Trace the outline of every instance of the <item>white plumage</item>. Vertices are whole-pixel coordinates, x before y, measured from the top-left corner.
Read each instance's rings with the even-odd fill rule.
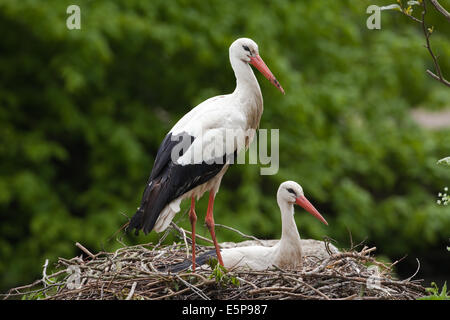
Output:
[[[233,248],[221,249],[222,259],[226,268],[235,268],[257,270],[264,270],[271,268],[275,265],[281,268],[292,269],[301,269],[303,256],[302,243],[294,218],[294,204],[296,203],[302,206],[320,220],[326,224],[325,220],[309,202],[305,202],[305,198],[301,186],[295,182],[291,181],[286,181],[280,185],[277,194],[277,202],[280,208],[282,223],[282,233],[281,238],[274,246],[264,246],[260,245],[242,246]]]
[[[193,231],[193,261],[195,257],[195,223],[197,219],[195,212],[195,199],[199,199],[205,192],[210,191],[208,210],[205,221],[216,247],[219,261],[222,265],[219,249],[214,232],[213,205],[215,196],[219,189],[222,178],[228,168],[230,159],[247,148],[253,139],[253,135],[248,136],[243,145],[236,144],[235,148],[229,148],[229,140],[225,141],[227,129],[244,132],[258,128],[263,110],[263,99],[259,85],[250,65],[255,67],[273,84],[284,94],[284,90],[260,57],[257,44],[253,40],[246,38],[240,38],[233,42],[229,49],[230,62],[236,77],[236,88],[233,93],[214,97],[201,103],[181,118],[170,131],[160,146],[150,178],[142,197],[141,205],[131,220],[128,229],[144,230],[145,234],[153,230],[160,232],[166,229],[180,208],[180,201],[191,198],[191,208],[189,215]],[[177,138],[184,141],[183,153],[175,152],[179,146]],[[213,159],[224,159],[222,164]]]

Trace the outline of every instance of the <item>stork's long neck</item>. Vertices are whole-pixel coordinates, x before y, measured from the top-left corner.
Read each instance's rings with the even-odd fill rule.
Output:
[[[257,91],[254,93],[261,93],[259,85],[257,80],[250,65],[242,60],[234,58],[236,59],[230,59],[232,67],[234,71],[236,79],[236,87],[235,92],[244,93],[249,93],[253,91]]]
[[[263,99],[260,87],[251,67],[249,64],[235,57],[230,57],[230,61],[236,77],[236,88],[233,94],[246,115],[248,124],[247,129],[251,128],[255,129],[259,127],[259,123],[263,110]]]
[[[285,201],[279,200],[278,203],[281,211],[282,225],[282,233],[280,241],[280,245],[283,246],[287,245],[290,247],[297,247],[300,251],[300,237],[294,218],[294,208],[293,204],[291,204]]]
[[[282,235],[280,240],[274,248],[276,256],[274,261],[279,267],[293,269],[301,268],[303,259],[301,245],[300,236],[297,229],[293,214],[294,214],[294,209],[293,205],[279,199],[277,200],[281,211],[282,221]]]

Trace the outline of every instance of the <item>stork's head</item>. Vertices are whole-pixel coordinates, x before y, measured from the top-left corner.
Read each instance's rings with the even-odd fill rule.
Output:
[[[328,225],[326,221],[322,216],[316,209],[308,200],[304,195],[302,187],[297,183],[293,181],[286,181],[281,184],[278,190],[277,195],[278,202],[286,202],[290,204],[296,204],[300,206],[310,213],[325,224]]]
[[[257,69],[276,87],[284,94],[284,90],[281,85],[275,77],[262,59],[259,55],[259,51],[258,46],[252,39],[246,38],[239,38],[232,43],[229,49],[230,58],[236,58],[246,63],[253,65]]]

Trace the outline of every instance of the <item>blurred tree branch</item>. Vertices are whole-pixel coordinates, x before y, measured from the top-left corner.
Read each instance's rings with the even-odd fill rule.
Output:
[[[427,73],[435,79],[441,82],[447,86],[450,87],[450,82],[443,77],[438,61],[437,62],[438,59],[434,53],[431,47],[430,41],[430,37],[433,31],[433,27],[430,28],[426,26],[425,17],[427,11],[426,4],[426,0],[423,0],[421,3],[423,8],[422,15],[422,24],[421,22],[423,32],[426,40],[426,47],[429,52],[431,57],[432,57],[435,68],[436,74],[431,71],[428,68]],[[433,4],[434,5],[433,1],[432,0],[430,0]],[[437,1],[434,1],[438,5]],[[449,13],[444,10],[447,14]]]
[[[446,19],[450,21],[450,13],[443,8],[437,0],[430,0],[430,1],[433,5]]]
[[[433,61],[435,72],[428,69],[426,72],[433,78],[437,80],[450,88],[450,83],[443,75],[440,67],[438,61],[438,57],[433,51],[430,41],[431,34],[433,33],[434,29],[433,27],[428,27],[425,19],[427,12],[427,7],[426,0],[413,1],[418,4],[422,7],[421,20],[417,18],[412,15],[412,8],[410,4],[407,8],[403,8],[401,1],[399,1],[400,5],[401,12],[405,15],[410,18],[414,21],[421,24],[422,30],[425,37],[426,43],[425,47],[426,47]],[[441,6],[437,0],[429,0],[436,9],[439,12],[448,20],[450,21],[450,13]]]

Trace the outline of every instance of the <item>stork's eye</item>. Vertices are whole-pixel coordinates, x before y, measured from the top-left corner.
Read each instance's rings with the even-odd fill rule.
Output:
[[[251,52],[251,51],[248,46],[243,45],[243,49],[249,52],[250,54]]]
[[[291,193],[296,197],[297,197],[297,196],[296,192],[292,189],[291,188],[287,188],[287,191]]]

